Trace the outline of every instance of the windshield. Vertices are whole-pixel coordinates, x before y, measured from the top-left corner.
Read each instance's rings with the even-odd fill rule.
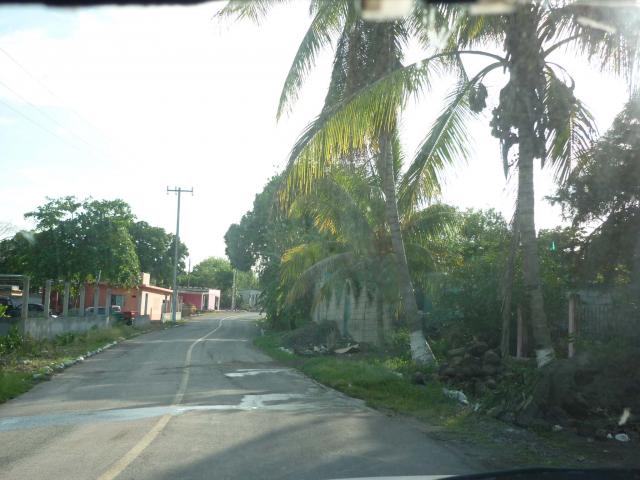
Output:
[[[422,0],[232,0],[183,5],[54,7],[11,4],[0,6],[0,376],[0,434],[4,474],[12,478],[344,478],[415,475],[454,475],[531,467],[602,468],[639,467],[640,417],[640,97],[637,89],[640,3],[589,0],[433,2]]]

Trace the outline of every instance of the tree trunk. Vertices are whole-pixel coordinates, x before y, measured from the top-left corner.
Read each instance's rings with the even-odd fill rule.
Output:
[[[502,325],[500,349],[502,358],[508,358],[510,351],[510,331],[512,311],[511,307],[515,265],[515,261],[518,244],[518,216],[516,207],[516,212],[512,224],[512,236],[503,278],[502,299]]]
[[[389,228],[398,276],[400,299],[408,324],[411,330],[411,355],[414,362],[420,364],[430,364],[435,362],[435,357],[423,334],[421,318],[418,312],[415,296],[410,276],[400,225],[395,184],[395,174],[393,164],[393,155],[391,142],[388,135],[380,135],[380,149],[377,164],[382,183],[382,188],[385,199],[385,211],[386,221]]]
[[[523,279],[528,311],[524,318],[531,318],[532,332],[538,367],[543,366],[555,357],[546,318],[540,277],[535,226],[534,159],[545,156],[545,133],[540,127],[544,110],[545,79],[544,74],[544,52],[539,33],[541,17],[538,7],[535,3],[520,5],[509,20],[506,32],[505,40],[510,78],[509,90],[501,92],[502,113],[511,127],[517,128],[518,158],[518,195],[517,204],[518,226],[522,248],[523,262]],[[504,130],[509,125],[501,125]]]
[[[534,157],[534,139],[533,128],[521,123],[519,131],[518,188],[518,218],[523,254],[523,277],[525,294],[529,308],[535,349],[538,367],[545,365],[555,357],[547,322],[541,285],[535,226],[535,208],[533,163]]]

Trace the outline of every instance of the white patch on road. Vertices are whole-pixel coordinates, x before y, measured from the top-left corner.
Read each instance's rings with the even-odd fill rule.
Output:
[[[262,374],[293,373],[293,369],[285,368],[283,369],[239,369],[232,373],[227,373],[223,375],[230,378],[252,376]]]
[[[169,416],[178,416],[188,412],[207,411],[310,411],[316,411],[326,408],[336,409],[340,407],[359,410],[362,406],[360,401],[340,396],[333,395],[325,390],[324,395],[314,388],[304,394],[294,393],[251,394],[242,396],[240,402],[235,404],[195,405],[177,405],[106,410],[65,412],[56,414],[0,418],[0,432],[25,429],[42,428],[75,424],[92,424],[98,422],[114,422],[143,420],[149,418]],[[165,419],[161,424],[167,424]]]

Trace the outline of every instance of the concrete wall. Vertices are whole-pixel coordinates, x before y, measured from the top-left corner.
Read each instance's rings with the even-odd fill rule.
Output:
[[[162,316],[161,320],[163,323],[172,321],[172,315],[169,311],[168,313],[163,313]],[[181,312],[179,311],[177,312],[176,313],[176,320],[181,320]]]
[[[52,339],[59,335],[69,333],[83,333],[95,327],[99,328],[107,328],[116,324],[114,319],[109,319],[105,316],[89,316],[84,317],[76,316],[49,318],[29,318],[26,322],[25,329],[25,333],[35,339]],[[17,318],[0,318],[0,336],[6,335],[11,327],[15,325],[21,330],[23,329],[23,323],[21,319]],[[139,327],[149,326],[150,321],[149,316],[140,316],[135,319],[134,326]]]
[[[19,318],[0,318],[0,336],[4,336],[5,335],[9,332],[10,328],[14,326],[18,326],[18,328],[20,328],[21,322]]]
[[[143,291],[141,293],[141,299],[140,314],[148,316],[151,321],[160,321],[163,315],[166,311],[171,309],[171,296],[149,291]],[[166,299],[166,303],[162,302]],[[146,309],[144,308],[146,303]]]
[[[340,297],[334,292],[329,300],[318,302],[313,308],[311,314],[312,320],[319,324],[328,321],[335,321],[343,335],[347,334],[356,341],[374,344],[379,343],[376,297],[370,299],[364,288],[357,297],[351,289],[347,289]],[[383,305],[382,335],[385,336],[391,331],[393,310],[390,305]]]

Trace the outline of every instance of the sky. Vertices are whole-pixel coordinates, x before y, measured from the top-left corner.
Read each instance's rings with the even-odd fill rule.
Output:
[[[175,232],[176,195],[166,193],[167,186],[193,188],[194,194],[182,196],[180,235],[189,248],[192,265],[210,256],[224,256],[224,234],[231,223],[238,222],[270,177],[280,172],[298,135],[321,109],[331,68],[331,51],[323,52],[292,113],[276,122],[276,111],[281,88],[299,43],[309,24],[307,5],[302,0],[277,9],[259,26],[249,22],[229,22],[214,17],[222,2],[185,7],[99,7],[79,9],[54,9],[36,6],[0,6],[0,168],[3,180],[0,189],[0,221],[10,222],[19,229],[33,227],[22,215],[45,202],[47,197],[71,196],[101,199],[120,198],[128,202],[137,218]],[[447,171],[442,200],[464,208],[495,208],[510,218],[513,208],[514,184],[505,182],[497,140],[490,136],[487,116],[468,127],[474,146],[469,162]],[[558,51],[554,59],[565,66],[576,80],[576,93],[592,111],[602,134],[622,107],[629,93],[623,80],[596,72],[574,56]],[[406,154],[411,156],[441,109],[441,100],[453,86],[451,78],[442,77],[420,101],[408,106],[402,117],[402,136]],[[560,211],[543,200],[555,190],[549,172],[536,171],[537,228],[550,228],[561,223]],[[497,74],[487,79],[492,107],[505,76]],[[411,46],[405,62],[418,61],[423,52]],[[470,71],[482,65],[476,62],[469,64]]]

